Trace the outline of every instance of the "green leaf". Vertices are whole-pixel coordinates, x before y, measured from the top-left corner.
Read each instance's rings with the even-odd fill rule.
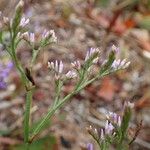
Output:
[[[30,145],[28,150],[53,150],[53,147],[56,142],[56,140],[54,136],[47,136],[45,137],[44,137],[40,139],[35,141]],[[8,150],[26,150],[26,144],[20,144],[22,145],[18,145],[11,148]]]

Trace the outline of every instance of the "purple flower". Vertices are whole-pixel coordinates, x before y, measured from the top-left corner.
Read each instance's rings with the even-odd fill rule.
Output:
[[[70,79],[70,78],[74,78],[77,77],[77,73],[75,71],[71,70],[66,73],[66,77]]]
[[[60,79],[61,76],[63,71],[64,66],[62,61],[61,61],[55,60],[57,61],[52,62],[54,61],[50,62],[48,62],[48,67],[49,67],[51,71],[52,69],[55,73],[55,77],[56,79]]]
[[[90,48],[87,52],[86,54],[85,61],[89,60],[93,55],[100,52],[98,48]],[[96,57],[93,61],[93,63],[96,63],[98,61],[98,57]]]
[[[112,132],[114,128],[112,124],[107,120],[105,126],[105,133],[109,135],[113,133]]]
[[[9,63],[5,64],[1,62],[0,63],[0,89],[5,89],[7,86],[6,81],[5,81],[9,74],[9,73],[11,70],[13,66],[13,63],[11,62],[7,62]]]
[[[28,17],[27,20],[24,16],[22,19],[21,17],[20,25],[22,28],[26,26],[29,22],[29,21]]]
[[[113,52],[117,53],[121,50],[119,48],[114,45],[112,45],[112,51],[115,51]]]
[[[71,64],[73,67],[74,68],[78,70],[82,69],[81,68],[81,65],[79,60],[77,60],[71,63]]]
[[[117,70],[119,69],[123,69],[127,68],[130,64],[130,62],[125,59],[122,60],[118,59],[119,60],[114,60],[113,64],[112,65],[112,69]]]
[[[50,38],[51,40],[51,42],[57,42],[57,38],[55,34],[54,30],[48,30],[50,31],[44,30],[42,34],[42,40],[45,40]]]
[[[92,143],[88,143],[87,146],[87,150],[94,150],[93,144]]]

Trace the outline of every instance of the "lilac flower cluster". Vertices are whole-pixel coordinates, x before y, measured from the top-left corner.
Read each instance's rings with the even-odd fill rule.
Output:
[[[48,68],[49,66],[50,70],[53,70],[55,74],[55,79],[60,79],[69,78],[67,79],[76,78],[79,74],[80,76],[80,72],[83,68],[87,70],[86,74],[90,73],[92,65],[98,63],[99,59],[100,61],[100,55],[99,57],[100,51],[98,48],[90,48],[87,52],[83,63],[81,64],[82,63],[78,60],[73,61],[75,62],[71,62],[71,64],[73,68],[74,69],[69,71],[65,74],[63,74],[63,70],[64,66],[62,62],[57,60],[53,62],[48,62]],[[120,59],[118,60],[115,59],[111,65],[109,71],[115,71],[121,69],[123,69],[129,66],[130,62],[127,62],[125,59],[121,60]],[[112,51],[115,53],[116,53],[120,50],[118,48],[113,45],[112,47]],[[44,34],[43,37],[47,38],[47,36],[46,36],[49,32],[47,33],[42,33]],[[101,67],[105,66],[105,65],[108,61],[107,59]]]
[[[74,70],[69,70],[66,74],[62,74],[63,72],[64,65],[63,65],[62,61],[59,61],[57,60],[53,62],[48,62],[48,67],[55,72],[55,79],[59,79],[63,77],[63,78],[72,79],[70,78],[75,78],[78,76],[78,72],[82,69],[81,65],[82,66],[79,60],[77,60],[71,63],[72,66]],[[97,54],[99,53],[99,49],[97,48],[91,48],[91,49],[87,51],[84,62],[86,65],[87,61],[91,61],[89,62],[92,63],[92,64],[97,62],[99,57],[98,56]],[[91,64],[88,66],[91,67]]]
[[[73,70],[69,70],[64,76],[63,71],[64,65],[62,61],[55,60],[57,61],[53,62],[48,62],[48,66],[50,69],[50,70],[54,71],[55,75],[55,78],[56,80],[65,78],[69,79],[77,77],[77,73]]]
[[[55,34],[54,30],[48,30],[50,31],[44,30],[41,36],[40,42],[42,47],[44,44],[44,46],[50,44],[48,43],[53,43],[57,42],[57,38]],[[21,34],[19,33],[20,34],[20,38],[25,40],[28,41],[32,46],[35,41],[35,33],[34,33],[25,32]]]
[[[119,69],[123,69],[127,68],[130,64],[131,63],[126,61],[128,60],[124,59],[123,60],[117,59],[119,60],[114,60],[113,64],[112,65],[112,69],[117,70]]]
[[[107,137],[112,137],[110,136],[115,135],[115,129],[116,127],[120,127],[121,125],[121,117],[115,113],[110,113],[109,117],[107,114],[108,119],[106,121],[104,128],[102,128],[98,130],[95,128],[94,131],[91,125],[90,128],[88,130],[91,135],[97,139],[101,141],[105,140]]]
[[[9,63],[5,64],[1,62],[0,63],[0,89],[5,89],[7,86],[6,82],[6,78],[7,78],[13,66],[13,63],[11,62],[7,62]]]
[[[100,129],[92,128],[92,126],[91,126],[87,129],[89,133],[95,140],[99,145],[101,147],[105,146],[107,145],[108,147],[108,143],[111,144],[115,138],[119,137],[120,134],[120,132],[122,137],[122,134],[127,134],[122,132],[126,132],[128,130],[124,130],[124,124],[127,124],[128,127],[129,123],[130,122],[125,122],[124,123],[125,119],[124,117],[128,117],[129,114],[127,114],[131,112],[126,110],[131,110],[134,106],[134,104],[129,102],[125,102],[124,107],[124,109],[123,116],[121,116],[113,112],[108,112],[108,114],[106,114],[107,121],[106,119],[105,125],[104,127]],[[91,143],[87,144],[87,150],[93,150],[93,145],[94,144]],[[122,128],[123,126],[123,130]]]

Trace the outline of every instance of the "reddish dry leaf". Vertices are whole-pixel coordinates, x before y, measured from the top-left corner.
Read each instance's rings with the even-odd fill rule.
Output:
[[[0,137],[0,143],[10,145],[15,145],[20,143],[20,141],[7,137]]]
[[[101,97],[106,100],[108,101],[112,101],[114,97],[115,93],[118,89],[119,88],[117,84],[116,86],[116,83],[112,82],[114,81],[112,80],[108,77],[104,78],[102,82],[101,87],[98,93],[97,93],[99,97]]]
[[[133,19],[127,19],[124,23],[127,28],[127,29],[135,27],[136,23]]]
[[[141,39],[139,41],[141,46],[144,50],[148,50],[150,53],[150,41],[146,40],[148,41],[144,40],[142,40],[142,36]]]
[[[34,96],[33,94],[34,99],[38,101],[42,101],[46,99],[46,96],[44,91],[42,90],[37,90],[36,92],[35,90]]]
[[[68,22],[66,21],[68,20],[63,19],[59,18],[61,19],[56,20],[56,25],[61,28],[68,28],[69,26]]]
[[[127,29],[126,26],[122,21],[118,20],[115,24],[113,28],[112,29],[113,31],[119,35],[120,35],[124,34]]]
[[[145,108],[146,108],[150,107],[150,96],[146,94],[147,95],[145,95],[141,98],[135,103],[135,109],[138,110]]]

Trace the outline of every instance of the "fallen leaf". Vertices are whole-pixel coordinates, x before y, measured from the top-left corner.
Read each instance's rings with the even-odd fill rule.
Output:
[[[135,109],[138,110],[145,108],[146,108],[150,107],[150,95],[148,94],[146,94],[140,98],[135,104]]]
[[[118,89],[119,88],[117,84],[113,82],[113,80],[108,77],[104,78],[102,82],[101,87],[98,93],[98,96],[103,98],[104,99],[108,101],[112,101],[114,97],[115,93]]]

